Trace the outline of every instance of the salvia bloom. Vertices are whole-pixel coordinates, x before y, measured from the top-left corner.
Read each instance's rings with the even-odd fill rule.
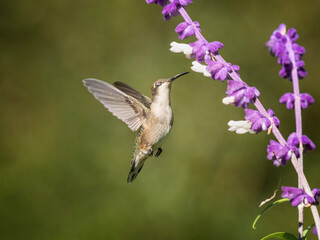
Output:
[[[272,55],[276,56],[278,59],[278,63],[282,65],[282,69],[280,70],[279,75],[284,78],[288,78],[290,81],[292,77],[291,74],[293,67],[296,67],[297,69],[299,79],[306,77],[307,73],[304,68],[304,62],[300,59],[305,53],[305,49],[301,46],[296,43],[297,39],[298,39],[298,35],[295,29],[289,29],[286,33],[286,27],[284,24],[280,24],[278,28],[274,31],[266,45],[269,49]],[[292,52],[294,55],[294,64],[288,55]],[[292,65],[295,64],[295,66]]]
[[[184,7],[193,2],[191,1],[193,0],[174,0],[168,4],[163,8],[162,13],[164,15],[164,19],[166,20],[170,20],[170,18],[175,16],[179,15],[179,12],[178,12],[181,7]],[[157,1],[159,5],[163,6],[165,5],[164,2],[166,1]],[[148,2],[152,3],[156,1],[151,1],[151,2],[148,0],[145,2],[150,3]],[[167,1],[166,2],[167,4]]]
[[[194,23],[193,21],[194,26],[192,26],[193,25],[186,22],[183,22],[178,25],[175,30],[176,33],[178,33],[178,37],[181,39],[184,39],[195,34],[194,25],[198,30],[201,31],[200,26],[200,25],[196,20]]]
[[[287,109],[293,109],[294,107],[295,97],[293,93],[285,93],[279,100],[280,103],[285,104],[286,104]],[[314,99],[313,98],[310,94],[306,93],[301,93],[300,96],[301,108],[304,109],[308,108],[308,106],[314,103]]]
[[[293,152],[297,157],[299,157],[299,153],[298,149],[294,146],[289,146],[291,147],[281,145],[281,144],[273,140],[270,140],[270,145],[267,146],[267,150],[268,154],[267,155],[267,159],[272,160],[274,161],[274,165],[277,166],[277,167],[286,165],[286,164],[291,157]]]
[[[213,54],[217,53],[219,49],[223,48],[223,44],[220,42],[216,41],[209,43],[205,41],[199,40],[196,41],[189,44],[192,48],[192,54],[191,56],[197,60],[200,63],[206,60],[206,62],[211,60],[210,52],[212,54]]]
[[[257,133],[263,131],[267,131],[271,125],[271,121],[270,121],[271,119],[278,128],[280,124],[280,122],[278,118],[274,116],[274,114],[273,110],[269,109],[268,112],[269,118],[267,118],[264,116],[258,111],[250,109],[245,109],[245,114],[246,112],[245,119],[251,123],[251,130],[252,130]]]
[[[210,60],[206,63],[208,63],[207,70],[211,75],[211,78],[215,80],[219,80],[224,81],[227,79],[229,73],[232,73],[233,71],[238,72],[240,68],[238,65],[233,65],[230,63],[224,63]]]
[[[303,144],[303,148],[304,154],[306,151],[310,151],[315,149],[315,145],[306,135],[302,135],[301,140],[302,146]],[[297,147],[298,149],[300,144],[299,138],[297,134],[297,133],[294,132],[290,134],[287,140],[288,145]]]
[[[246,83],[238,81],[228,80],[228,85],[226,93],[228,95],[227,97],[223,99],[223,103],[226,104],[233,104],[237,107],[247,108],[249,104],[253,102],[260,96],[260,92],[254,87],[249,87]]]
[[[306,93],[302,93],[301,95],[300,93],[301,108],[304,109],[308,108],[308,106],[314,103],[314,99],[310,94]]]
[[[320,191],[318,188],[314,188],[312,191],[313,196],[308,195],[303,189],[292,187],[285,187],[283,186],[282,188],[283,192],[281,196],[283,197],[281,198],[288,198],[290,201],[293,207],[295,207],[302,203],[306,206],[314,205],[318,205],[319,203],[319,199]]]

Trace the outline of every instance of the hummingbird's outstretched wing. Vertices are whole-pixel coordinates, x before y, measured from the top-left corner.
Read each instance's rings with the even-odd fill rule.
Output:
[[[118,82],[118,81],[113,83],[114,86],[128,95],[136,99],[144,105],[145,107],[150,108],[150,106],[152,102],[150,98],[142,94],[127,84],[122,82]]]
[[[84,84],[93,95],[98,100],[114,115],[126,123],[131,130],[135,131],[139,129],[144,124],[145,120],[150,112],[150,109],[133,97],[128,95],[110,84],[100,80],[91,78],[83,80]]]

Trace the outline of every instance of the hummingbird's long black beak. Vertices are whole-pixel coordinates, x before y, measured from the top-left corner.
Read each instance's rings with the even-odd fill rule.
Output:
[[[180,74],[179,74],[175,76],[170,79],[169,78],[169,82],[172,82],[176,79],[184,75],[189,73],[190,72],[185,72]]]

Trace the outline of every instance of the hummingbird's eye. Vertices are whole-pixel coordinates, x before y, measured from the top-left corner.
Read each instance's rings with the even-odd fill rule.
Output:
[[[157,82],[156,81],[155,86],[157,86],[157,87],[161,85],[161,82]]]

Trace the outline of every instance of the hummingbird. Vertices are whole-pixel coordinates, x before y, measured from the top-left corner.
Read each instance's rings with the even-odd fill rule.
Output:
[[[151,89],[152,99],[142,94],[125,83],[121,82],[114,82],[113,85],[97,79],[90,78],[82,80],[84,84],[93,95],[98,100],[115,116],[127,124],[132,131],[138,131],[134,144],[133,153],[131,161],[131,167],[127,179],[127,184],[132,183],[140,172],[147,158],[153,156],[154,150],[157,158],[162,152],[162,146],[171,130],[173,123],[173,113],[171,107],[170,95],[172,82],[176,79],[188,73],[185,72],[168,79],[160,79],[153,83]]]

